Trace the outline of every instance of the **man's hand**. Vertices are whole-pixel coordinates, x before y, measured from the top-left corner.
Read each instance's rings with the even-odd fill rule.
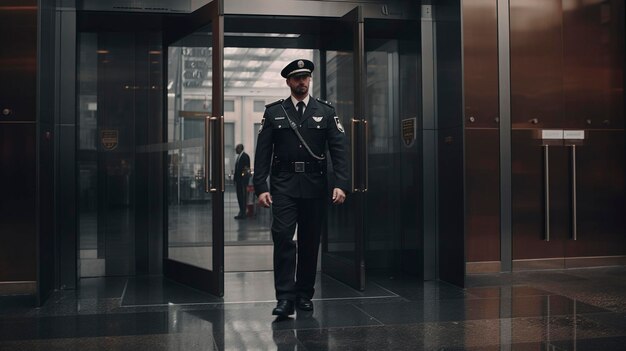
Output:
[[[333,190],[333,194],[332,201],[333,199],[333,204],[342,204],[345,200],[346,196],[343,190],[339,188],[334,188]]]
[[[260,205],[266,208],[269,208],[272,203],[272,201],[271,196],[269,192],[263,192],[265,193],[261,193],[258,197],[258,200]]]

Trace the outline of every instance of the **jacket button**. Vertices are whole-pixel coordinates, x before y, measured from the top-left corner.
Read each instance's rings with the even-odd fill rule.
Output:
[[[302,145],[299,145],[299,148],[302,148]]]

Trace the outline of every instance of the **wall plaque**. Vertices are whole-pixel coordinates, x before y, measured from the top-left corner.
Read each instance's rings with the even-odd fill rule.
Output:
[[[108,151],[114,150],[118,145],[119,137],[119,131],[117,130],[102,130],[101,129],[100,134],[101,143],[104,149]]]
[[[411,147],[415,141],[416,135],[416,118],[411,118],[407,119],[403,119],[401,122],[401,129],[402,127],[401,133],[403,142],[406,147]]]

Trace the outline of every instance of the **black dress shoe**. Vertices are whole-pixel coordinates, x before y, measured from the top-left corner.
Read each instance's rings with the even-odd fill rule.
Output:
[[[303,297],[300,297],[296,299],[296,306],[299,310],[308,311],[312,311],[313,309],[313,304],[311,300],[307,298]]]
[[[247,217],[240,215],[238,215],[233,218],[235,219],[244,219]]]
[[[272,314],[273,315],[284,317],[294,314],[294,305],[293,301],[289,300],[278,300],[277,306],[273,309]]]

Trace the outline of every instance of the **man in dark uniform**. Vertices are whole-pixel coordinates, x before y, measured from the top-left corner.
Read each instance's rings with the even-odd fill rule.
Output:
[[[250,159],[247,153],[244,152],[244,147],[242,144],[238,144],[235,149],[237,155],[235,163],[234,178],[239,209],[239,214],[233,218],[238,219],[246,219],[246,202],[247,188],[250,177]]]
[[[291,90],[291,97],[267,105],[259,132],[255,156],[254,188],[261,206],[272,207],[273,218],[272,227],[272,236],[274,244],[274,275],[277,305],[272,314],[285,317],[294,313],[294,306],[301,310],[311,311],[321,232],[325,222],[328,199],[326,167],[326,151],[329,151],[336,180],[332,194],[332,203],[342,205],[348,191],[349,181],[345,132],[332,106],[327,102],[309,97],[309,87],[314,64],[310,61],[302,59],[291,62],[281,72]],[[298,228],[297,245],[293,240],[296,223]],[[266,180],[271,173],[269,190]]]

